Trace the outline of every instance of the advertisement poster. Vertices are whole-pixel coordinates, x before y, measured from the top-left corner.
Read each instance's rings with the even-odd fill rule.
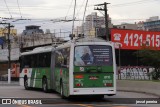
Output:
[[[77,46],[75,49],[75,65],[79,66],[88,65],[98,65],[96,66],[104,65],[108,65],[112,64],[112,50],[110,49],[113,49],[109,46],[102,45],[98,46],[96,45],[92,45],[94,46]]]
[[[125,49],[138,50],[143,49],[141,48],[147,47],[152,48],[154,50],[160,50],[160,32],[145,31],[135,30],[126,30],[116,29],[112,29],[111,32],[111,41],[115,43],[115,48]]]

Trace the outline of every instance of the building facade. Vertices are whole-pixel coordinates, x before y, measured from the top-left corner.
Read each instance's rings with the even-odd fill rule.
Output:
[[[120,25],[115,25],[116,28],[121,29],[128,29],[137,30],[138,28],[137,24],[135,23],[136,24],[127,23],[123,23]]]
[[[94,12],[86,16],[85,21],[82,25],[83,26],[78,26],[74,31],[75,35],[78,35],[78,33],[80,34],[84,33],[83,34],[88,36],[95,37],[96,35],[96,30],[100,28],[105,28],[105,17],[103,16],[99,16],[98,17],[97,12]],[[110,19],[108,15],[108,25],[110,29],[111,27],[112,29],[113,25],[111,22],[111,17]]]
[[[158,16],[154,16],[156,17],[150,17],[150,18],[145,21],[147,22],[144,22],[144,26],[145,30],[150,31],[160,31],[160,20]]]
[[[137,30],[145,30],[144,25],[144,21],[139,21],[137,24]]]
[[[54,36],[56,35],[54,34],[56,33],[52,33],[47,29],[45,33],[44,33],[42,29],[38,29],[40,28],[40,26],[36,26],[32,25],[30,26],[26,26],[25,30],[23,31],[21,35],[14,36],[10,35],[11,39],[11,51],[10,55],[11,61],[11,71],[14,70],[15,70],[15,66],[16,67],[16,71],[13,71],[17,74],[13,74],[13,72],[10,73],[13,75],[10,77],[19,78],[19,75],[16,73],[19,73],[19,61],[20,53],[23,52],[31,50],[37,47],[45,46],[55,44],[59,44],[65,41],[63,40],[65,39]],[[7,74],[8,64],[8,44],[5,39],[5,42],[3,44],[3,49],[1,46],[0,53],[0,80],[2,76]]]

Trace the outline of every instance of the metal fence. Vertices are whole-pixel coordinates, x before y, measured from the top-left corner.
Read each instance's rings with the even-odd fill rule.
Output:
[[[122,79],[137,80],[151,80],[152,78],[151,73],[154,69],[154,68],[142,66],[121,66],[123,67],[119,67],[119,69],[117,71],[117,79]]]
[[[6,75],[0,75],[0,81],[8,81],[8,74],[4,74]]]

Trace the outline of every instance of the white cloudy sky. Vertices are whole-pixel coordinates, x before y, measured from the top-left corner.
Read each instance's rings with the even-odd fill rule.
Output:
[[[20,21],[12,22],[12,24],[16,26],[15,27],[19,29],[19,33],[20,32],[24,29],[25,25],[34,24],[42,26],[43,29],[51,29],[52,32],[55,28],[56,30],[63,29],[68,31],[69,29],[71,32],[71,22],[65,22],[51,23],[50,21],[46,21],[46,20],[53,19],[57,19],[67,17],[65,18],[70,19],[73,17],[73,13],[74,1],[76,0],[0,0],[0,17],[6,17],[10,18],[11,16],[16,19],[19,18],[26,18],[33,19],[35,20],[27,21]],[[105,2],[107,2],[112,3],[108,5],[108,12],[110,16],[112,19],[113,24],[119,24],[123,22],[133,22],[141,20],[144,20],[152,16],[159,16],[160,14],[160,0],[88,0],[88,5],[86,15],[91,13],[92,12],[96,12],[100,15],[104,15],[99,12],[94,10],[94,5],[97,4],[101,4]],[[77,0],[76,17],[76,18],[81,19],[83,19],[83,14],[86,0]],[[80,22],[76,22],[76,25],[80,25],[82,23]],[[19,2],[20,10],[20,12],[18,6],[17,1]],[[8,9],[7,10],[6,3],[8,7]],[[9,13],[10,10],[10,15]]]

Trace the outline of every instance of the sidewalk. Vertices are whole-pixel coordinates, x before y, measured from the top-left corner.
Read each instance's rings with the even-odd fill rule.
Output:
[[[0,87],[3,86],[19,86],[19,81],[11,81],[11,83],[8,83],[8,81],[0,81]]]
[[[160,82],[147,81],[143,81],[129,80],[117,80],[117,90],[120,91],[134,92],[145,93],[154,95],[160,97]]]

